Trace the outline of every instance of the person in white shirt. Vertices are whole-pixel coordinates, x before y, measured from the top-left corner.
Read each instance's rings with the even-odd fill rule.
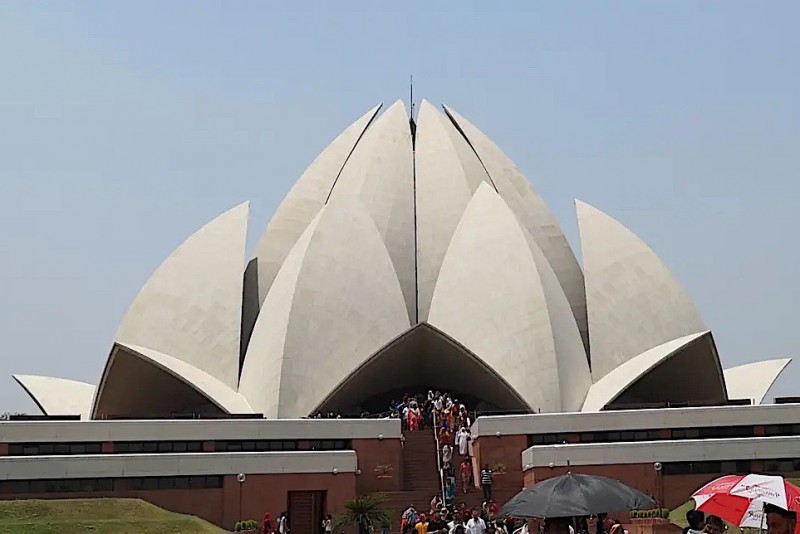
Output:
[[[289,528],[287,511],[286,513],[285,511],[280,514],[278,521],[278,534],[288,534],[290,530]]]
[[[479,511],[477,509],[473,509],[472,516],[469,520],[466,525],[466,530],[468,534],[487,534],[487,528],[485,523],[479,515]]]
[[[449,468],[452,460],[452,448],[449,444],[445,444],[442,448],[442,464],[445,469]]]
[[[466,456],[468,452],[468,447],[470,435],[466,428],[462,427],[459,431],[456,437],[456,443],[459,449],[459,454],[462,456]]]

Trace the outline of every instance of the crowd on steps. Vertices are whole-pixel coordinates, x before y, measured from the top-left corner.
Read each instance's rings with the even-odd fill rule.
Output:
[[[522,521],[517,521],[512,519],[502,520],[496,518],[498,509],[496,504],[490,501],[485,501],[480,509],[467,507],[463,502],[456,507],[443,505],[437,495],[432,499],[430,509],[425,513],[418,512],[413,504],[403,512],[401,519],[401,534],[521,534],[524,525]]]
[[[462,490],[465,494],[468,488],[474,486],[473,475],[473,461],[469,450],[471,420],[467,407],[453,394],[431,390],[425,395],[405,395],[401,401],[392,403],[391,412],[401,419],[404,432],[413,432],[430,427],[435,433],[444,490],[443,496],[434,495],[427,510],[418,510],[412,505],[404,511],[400,519],[400,534],[510,534],[517,531],[522,525],[512,521],[501,521],[496,518],[498,506],[492,499],[492,470],[485,465],[479,474],[484,500],[480,507],[470,508],[463,502],[456,504],[456,476],[460,477]]]

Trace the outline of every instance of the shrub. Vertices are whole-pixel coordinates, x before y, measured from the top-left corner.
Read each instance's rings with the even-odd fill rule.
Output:
[[[235,523],[234,532],[240,532],[250,530],[258,530],[259,525],[257,520],[243,520]]]
[[[631,519],[668,519],[670,511],[664,508],[656,508],[658,509],[638,510],[634,510],[629,513]]]

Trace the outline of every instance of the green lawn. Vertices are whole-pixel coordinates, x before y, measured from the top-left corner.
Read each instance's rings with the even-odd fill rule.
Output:
[[[0,501],[0,534],[77,534],[82,533],[147,534],[220,534],[226,531],[196,517],[169,512],[139,499],[69,499],[65,500],[30,500]]]

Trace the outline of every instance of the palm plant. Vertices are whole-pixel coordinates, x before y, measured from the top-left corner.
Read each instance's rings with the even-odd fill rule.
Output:
[[[353,498],[345,503],[345,507],[346,511],[336,516],[334,525],[338,528],[348,524],[353,524],[359,534],[369,534],[370,528],[374,525],[382,525],[390,523],[390,518],[388,513],[381,507],[389,500],[385,495],[377,493],[377,494],[364,495]]]

